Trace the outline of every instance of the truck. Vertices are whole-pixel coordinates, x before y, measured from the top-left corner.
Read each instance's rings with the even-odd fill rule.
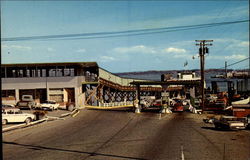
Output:
[[[34,100],[32,95],[22,95],[21,100],[22,101],[17,102],[17,103],[16,107],[20,109],[30,109],[35,108],[37,104],[36,103]]]

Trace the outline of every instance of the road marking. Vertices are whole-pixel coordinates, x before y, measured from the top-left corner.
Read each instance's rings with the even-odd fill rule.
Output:
[[[183,149],[183,146],[181,146],[181,160],[185,160]]]
[[[162,116],[161,117],[161,113],[159,113],[159,120],[161,120]]]
[[[72,114],[72,117],[75,117],[80,111],[75,112],[77,113]]]

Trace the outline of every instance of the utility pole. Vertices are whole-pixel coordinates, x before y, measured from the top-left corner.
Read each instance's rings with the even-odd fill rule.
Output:
[[[206,42],[213,42],[213,40],[195,40],[196,42],[200,42],[195,45],[200,46],[199,50],[200,62],[200,66],[201,70],[200,68],[201,80],[201,84],[200,88],[201,87],[202,103],[202,113],[204,110],[205,94],[205,88],[204,90],[205,80],[204,70],[205,62],[205,54],[208,53],[209,53],[208,47],[205,46],[210,46],[213,44],[209,43]]]
[[[225,78],[227,78],[227,61],[225,61]]]

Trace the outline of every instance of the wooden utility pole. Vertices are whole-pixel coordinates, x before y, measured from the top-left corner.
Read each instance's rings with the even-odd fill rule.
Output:
[[[225,61],[225,78],[227,78],[227,61]]]
[[[204,110],[205,94],[205,88],[204,90],[205,80],[204,68],[205,64],[205,54],[209,52],[207,47],[205,46],[210,46],[213,44],[209,43],[206,42],[213,42],[213,40],[196,40],[194,41],[199,42],[199,43],[195,45],[200,46],[199,50],[200,62],[200,66],[201,70],[200,68],[201,80],[201,84],[200,88],[201,87],[202,103],[202,113]]]

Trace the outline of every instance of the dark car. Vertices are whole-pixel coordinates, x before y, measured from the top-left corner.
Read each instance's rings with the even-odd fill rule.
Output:
[[[23,95],[21,101],[18,102],[16,107],[22,109],[30,109],[35,108],[36,104],[36,103],[33,98],[32,95]]]

